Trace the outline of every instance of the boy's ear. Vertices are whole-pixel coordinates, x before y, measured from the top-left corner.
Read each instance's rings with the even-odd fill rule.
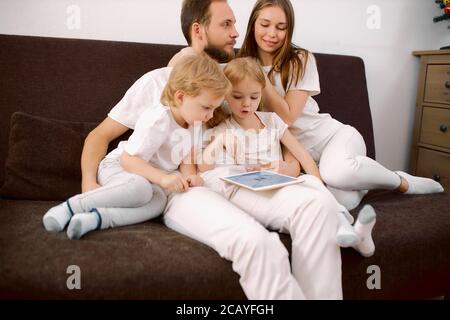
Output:
[[[185,92],[181,90],[177,90],[174,95],[174,100],[177,106],[180,106],[183,102],[185,94]]]

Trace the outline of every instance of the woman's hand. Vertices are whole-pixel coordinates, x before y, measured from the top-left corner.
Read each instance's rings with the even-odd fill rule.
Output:
[[[180,175],[176,174],[169,174],[171,175],[166,175],[161,178],[160,185],[164,188],[170,190],[168,191],[177,192],[184,192],[188,190],[189,186],[189,184],[186,179],[182,178]]]
[[[196,175],[190,175],[186,177],[186,181],[188,182],[190,188],[191,187],[195,187],[202,186],[204,185],[204,181],[200,176]]]

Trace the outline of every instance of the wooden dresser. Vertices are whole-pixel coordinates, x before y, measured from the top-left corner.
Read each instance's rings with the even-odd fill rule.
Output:
[[[419,80],[416,104],[415,119],[411,157],[410,170],[412,174],[432,178],[441,183],[448,193],[450,186],[450,50],[440,50],[438,51],[417,51],[412,53],[420,59],[421,63],[420,67]]]

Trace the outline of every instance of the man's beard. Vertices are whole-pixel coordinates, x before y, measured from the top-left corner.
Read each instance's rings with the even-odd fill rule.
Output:
[[[225,50],[217,48],[218,47],[209,46],[204,49],[205,53],[213,59],[217,61],[219,63],[226,63],[233,59],[235,55],[235,51],[227,52]]]

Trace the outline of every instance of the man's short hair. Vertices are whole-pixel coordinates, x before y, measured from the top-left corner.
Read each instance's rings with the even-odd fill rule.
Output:
[[[208,26],[211,20],[210,6],[212,2],[219,1],[227,1],[225,0],[184,0],[182,5],[181,16],[181,25],[183,34],[189,46],[190,46],[192,42],[191,35],[191,30],[192,24],[196,22],[205,26]]]

